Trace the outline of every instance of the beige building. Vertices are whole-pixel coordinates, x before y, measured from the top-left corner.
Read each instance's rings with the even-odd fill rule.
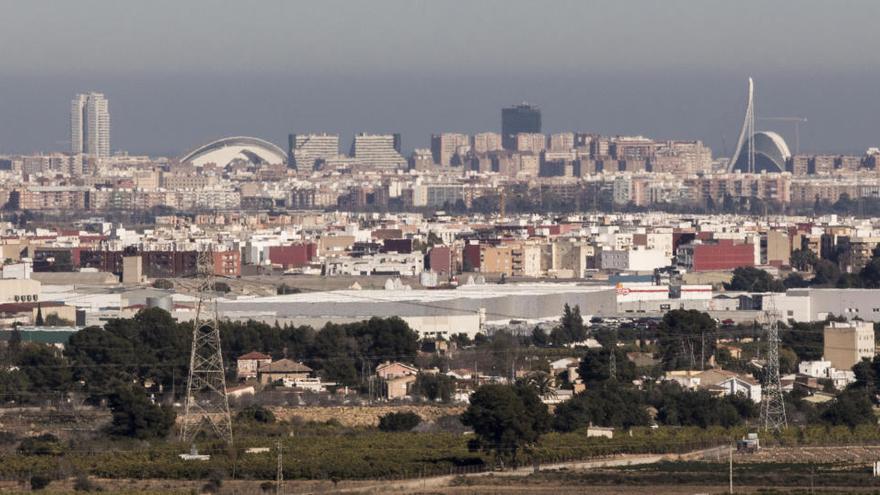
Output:
[[[259,382],[263,385],[285,380],[294,381],[309,377],[313,370],[304,364],[293,361],[289,359],[282,359],[271,363],[263,365],[259,367],[258,372]]]
[[[38,280],[24,279],[0,279],[0,303],[38,302],[41,292],[41,284]]]
[[[593,246],[580,241],[574,241],[567,239],[561,239],[552,243],[552,266],[549,275],[561,278],[583,278],[587,269],[591,267],[590,260],[595,256],[595,251]]]
[[[502,274],[509,276],[513,276],[513,268],[514,248],[510,246],[501,246],[497,247],[487,246],[481,246],[480,257],[480,271],[484,273]]]
[[[387,399],[391,400],[403,398],[410,394],[412,387],[417,379],[418,369],[412,366],[398,362],[385,362],[377,366],[376,370],[376,374],[383,384],[384,393]]]
[[[272,362],[272,358],[269,355],[254,351],[241,356],[237,358],[237,377],[240,379],[253,379],[257,377],[259,369],[264,366],[268,366]]]
[[[125,256],[123,259],[123,267],[122,280],[123,284],[138,284],[142,282],[144,277],[143,272],[142,256]]]
[[[848,370],[863,359],[872,359],[875,353],[875,345],[873,323],[862,321],[852,321],[848,322],[831,322],[824,329],[824,345],[823,349],[824,359],[831,362],[832,367],[841,370]]]
[[[762,263],[775,266],[785,266],[789,265],[791,250],[791,240],[787,232],[774,230],[766,231],[766,237],[762,241],[766,248],[765,254],[766,258],[762,260]]]

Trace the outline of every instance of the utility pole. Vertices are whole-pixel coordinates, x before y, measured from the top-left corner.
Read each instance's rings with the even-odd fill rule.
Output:
[[[705,359],[705,341],[704,330],[701,330],[701,371],[704,371]]]
[[[733,443],[729,447],[729,493],[733,495]]]
[[[613,331],[613,337],[610,351],[609,362],[609,378],[616,381],[617,377],[616,371],[617,371],[616,355],[617,337],[617,327]]]
[[[277,450],[277,462],[276,485],[276,495],[282,495],[283,473],[282,446],[281,440],[279,439],[276,444]]]
[[[198,252],[197,272],[200,280],[198,304],[193,329],[191,354],[185,408],[181,431],[181,440],[186,441],[194,441],[199,432],[209,426],[214,433],[228,444],[233,444],[232,424],[228,401],[219,330],[219,323],[213,275],[214,271],[213,250]]]

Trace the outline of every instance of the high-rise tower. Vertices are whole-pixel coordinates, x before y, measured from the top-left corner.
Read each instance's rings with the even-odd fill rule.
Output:
[[[541,113],[539,108],[525,103],[502,109],[502,146],[506,149],[511,150],[516,148],[516,138],[517,134],[522,133],[536,134],[541,132]]]
[[[86,94],[79,94],[71,101],[70,124],[71,152],[75,154],[85,154],[100,158],[106,158],[110,156],[110,118],[108,101],[102,93],[91,92]]]

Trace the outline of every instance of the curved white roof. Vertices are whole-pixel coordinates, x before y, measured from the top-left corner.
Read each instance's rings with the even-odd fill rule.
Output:
[[[787,144],[782,137],[778,133],[771,131],[763,131],[755,134],[762,134],[769,138],[781,153],[784,159],[788,160],[792,156]]]
[[[286,153],[278,146],[270,142],[255,137],[235,136],[216,140],[201,146],[189,152],[179,159],[181,163],[186,162],[199,166],[211,163],[224,166],[237,159],[250,161],[256,165],[267,164],[278,164],[285,163],[287,159]]]

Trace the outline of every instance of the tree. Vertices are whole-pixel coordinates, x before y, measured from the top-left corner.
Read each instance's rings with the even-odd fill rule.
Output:
[[[37,307],[37,312],[35,317],[34,324],[34,325],[38,327],[46,325],[45,324],[41,309],[41,305],[39,303]]]
[[[610,360],[611,352],[615,352],[615,360],[616,364],[615,375],[615,379],[621,383],[629,383],[636,378],[636,368],[634,363],[627,359],[626,355],[621,349],[611,349],[589,350],[580,361],[578,368],[579,377],[589,386],[608,381],[611,377],[610,370]]]
[[[464,333],[458,333],[450,336],[450,342],[455,343],[458,348],[463,348],[471,346],[473,343],[469,336]]]
[[[72,377],[69,367],[56,353],[54,349],[44,345],[32,344],[24,347],[20,353],[16,365],[21,369],[28,384],[30,392],[43,393],[56,393],[68,390],[71,385]]]
[[[550,337],[545,330],[538,326],[533,329],[531,336],[532,344],[538,347],[543,347],[547,346],[550,342]]]
[[[757,292],[783,292],[785,288],[782,282],[774,278],[767,271],[754,267],[739,267],[734,270],[731,282],[724,284],[725,290]]]
[[[871,260],[859,273],[859,278],[863,287],[875,289],[880,287],[880,257],[875,256]]]
[[[213,290],[216,292],[224,293],[228,293],[232,290],[231,289],[230,285],[227,283],[222,281],[218,281],[213,284]]]
[[[696,426],[702,428],[718,425],[728,427],[740,424],[744,418],[740,413],[741,409],[752,415],[757,408],[748,408],[740,399],[727,397],[720,399],[714,396],[708,390],[685,390],[674,384],[663,384],[655,388],[651,402],[658,409],[657,420],[664,424],[679,426]]]
[[[560,325],[553,330],[551,334],[551,338],[556,345],[563,345],[575,342],[583,341],[586,337],[586,330],[583,323],[583,319],[578,304],[572,309],[567,302],[563,309],[563,314],[560,320]]]
[[[283,283],[277,287],[276,293],[279,295],[293,294],[297,294],[302,292],[302,290],[296,287],[289,286],[285,283]]]
[[[166,437],[175,423],[176,412],[168,406],[160,406],[152,403],[147,396],[146,391],[139,387],[120,385],[109,397],[109,406],[113,415],[109,430],[112,435],[133,437],[138,439],[161,438]]]
[[[413,412],[391,412],[380,417],[378,428],[382,431],[387,432],[399,432],[410,431],[421,423],[421,417],[417,414]]]
[[[791,252],[790,261],[791,266],[800,271],[811,271],[818,261],[818,258],[812,250],[806,249],[796,249]]]
[[[23,371],[14,369],[0,369],[0,403],[5,402],[20,401],[33,397],[28,393],[29,387],[27,377]]]
[[[441,374],[422,373],[418,375],[413,389],[414,393],[421,395],[431,401],[436,401],[449,402],[455,392],[455,380],[448,376]]]
[[[634,426],[644,426],[650,424],[650,420],[642,394],[638,390],[609,382],[596,388],[591,388],[569,400],[557,406],[554,417],[554,428],[562,432],[573,431],[591,424],[599,426],[628,428]]]
[[[717,325],[714,319],[706,313],[695,310],[672,310],[665,314],[658,328],[658,345],[664,369],[694,369],[700,365],[699,359],[700,355],[707,358],[714,352],[715,344],[714,337]]]
[[[853,428],[861,424],[876,424],[876,418],[873,412],[873,407],[870,399],[868,395],[864,390],[854,389],[848,389],[838,395],[835,399],[821,414],[821,419],[826,422],[833,425],[845,425]]]
[[[166,290],[170,290],[174,288],[173,282],[167,279],[157,279],[152,283],[152,287],[154,288]]]
[[[545,406],[531,388],[524,385],[520,386],[491,384],[482,386],[475,391],[470,400],[470,404],[461,417],[462,424],[473,428],[476,438],[468,443],[471,449],[493,452],[499,461],[509,460],[516,464],[518,451],[534,444],[549,427],[549,414]]]
[[[809,286],[809,282],[804,279],[800,273],[792,272],[783,280],[783,284],[786,289],[797,288],[803,288]]]
[[[236,419],[240,421],[252,422],[257,423],[270,424],[275,422],[275,417],[272,412],[264,407],[258,405],[254,405],[245,408],[237,414]]]
[[[60,317],[57,313],[50,313],[45,319],[45,326],[54,327],[62,327],[66,326],[69,327],[74,326],[74,322]]]
[[[542,371],[532,371],[523,380],[525,384],[533,389],[537,395],[541,397],[554,394],[553,385],[553,378],[548,372]]]
[[[816,286],[832,286],[836,285],[837,281],[840,277],[840,270],[837,264],[828,260],[822,259],[817,262],[814,266],[814,276],[811,281],[811,285]]]
[[[47,476],[40,474],[35,474],[30,477],[29,483],[32,491],[39,491],[47,487],[51,483],[51,479]]]

